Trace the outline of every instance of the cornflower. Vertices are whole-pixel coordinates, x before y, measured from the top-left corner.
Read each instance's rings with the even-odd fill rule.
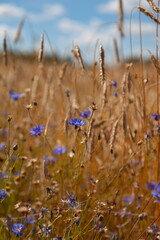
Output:
[[[30,130],[30,135],[38,136],[41,135],[42,132],[44,128],[44,126],[40,125],[38,125],[34,127]]]

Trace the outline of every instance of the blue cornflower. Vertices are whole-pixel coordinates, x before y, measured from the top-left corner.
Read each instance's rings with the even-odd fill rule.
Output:
[[[118,96],[118,92],[114,92],[114,96],[117,97]]]
[[[0,190],[0,199],[4,199],[6,195],[6,191],[4,190]]]
[[[130,164],[134,167],[138,167],[136,166],[140,165],[140,160],[138,159],[131,159]]]
[[[77,204],[76,197],[73,195],[69,195],[67,199],[67,203],[70,208],[75,209],[78,207],[78,202]]]
[[[48,237],[49,237],[49,236],[52,232],[51,228],[46,226],[46,224],[43,224],[42,231],[44,234],[45,232],[45,236]]]
[[[158,199],[153,202],[160,202],[160,183],[158,183],[152,192],[152,196],[158,198]]]
[[[156,186],[156,183],[154,182],[150,182],[146,183],[146,188],[149,190],[154,190]]]
[[[10,90],[9,93],[10,97],[14,100],[16,101],[17,100],[22,97],[22,94],[20,93],[16,93],[12,90]]]
[[[91,114],[91,111],[89,110],[84,110],[84,111],[80,113],[80,117],[84,118],[88,118]]]
[[[4,143],[0,143],[0,150],[3,150],[5,148],[5,144]]]
[[[113,80],[115,81],[112,81],[111,86],[116,87],[117,87],[117,81]]]
[[[55,163],[57,159],[56,158],[52,156],[46,155],[47,156],[43,156],[45,157],[43,158],[46,163],[53,162],[51,163]]]
[[[124,197],[123,200],[124,202],[128,203],[132,203],[134,201],[134,197],[132,196],[126,196],[128,197]]]
[[[57,155],[60,155],[65,153],[66,151],[66,147],[62,146],[57,146],[53,149],[53,153]]]
[[[118,240],[119,239],[118,234],[110,231],[110,240]]]
[[[34,127],[30,130],[30,135],[38,136],[41,135],[42,132],[44,128],[44,126],[40,125],[38,125]]]
[[[22,236],[23,234],[23,232],[26,228],[23,224],[19,223],[14,223],[11,228],[11,231],[17,236]]]
[[[160,118],[160,114],[156,113],[155,114],[151,114],[151,117],[156,121],[158,121]]]
[[[77,126],[81,126],[85,124],[85,123],[82,119],[76,118],[72,119],[71,118],[69,122],[68,123],[68,124]]]

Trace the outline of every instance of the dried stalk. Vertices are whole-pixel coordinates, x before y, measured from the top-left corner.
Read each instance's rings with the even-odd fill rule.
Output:
[[[122,109],[123,123],[123,127],[124,135],[126,136],[127,127],[126,112],[126,102],[127,86],[126,88],[128,81],[129,77],[130,69],[132,65],[133,64],[127,64],[125,73],[124,74],[122,82]]]
[[[115,38],[113,39],[114,45],[115,54],[117,62],[118,64],[120,61],[119,52],[117,40]]]
[[[22,19],[19,24],[16,34],[14,38],[14,43],[17,43],[19,40],[21,36],[22,29],[24,24],[25,19]]]
[[[77,60],[78,61],[80,66],[83,72],[85,69],[82,57],[80,49],[78,45],[77,44],[73,47],[75,47],[75,51],[73,48],[71,51],[72,52],[74,56]]]
[[[117,1],[119,2],[118,13],[119,20],[118,29],[120,33],[122,39],[124,37],[123,24],[124,19],[123,4],[122,0]]]
[[[160,73],[160,69],[159,62],[154,56],[150,50],[148,50],[150,55],[150,58],[153,64],[157,70],[158,72],[159,75]]]
[[[8,58],[7,45],[6,35],[5,34],[3,41],[3,61],[5,66],[9,65],[8,64]]]
[[[42,63],[44,54],[44,36],[42,33],[40,43],[40,47],[38,55],[38,62],[41,63]]]
[[[109,144],[109,148],[111,153],[113,153],[114,144],[116,135],[116,131],[118,126],[119,121],[121,117],[121,115],[115,122],[113,126],[110,139]]]
[[[104,64],[104,59],[105,55],[104,54],[104,50],[102,45],[100,45],[99,57],[100,71],[100,80],[103,85],[105,82],[105,73],[104,66],[105,62]]]

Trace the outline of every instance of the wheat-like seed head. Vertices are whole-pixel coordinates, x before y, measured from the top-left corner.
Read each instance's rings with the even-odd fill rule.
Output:
[[[100,80],[103,85],[105,81],[105,77],[104,62],[104,58],[105,54],[104,56],[104,50],[102,45],[100,45],[99,56],[100,71]]]
[[[160,75],[160,66],[159,62],[154,56],[151,51],[148,50],[150,55],[150,58],[153,64],[157,70]]]
[[[17,43],[19,40],[21,36],[22,29],[24,24],[24,19],[22,19],[19,24],[16,34],[14,38],[14,43]]]
[[[5,66],[7,66],[8,62],[8,58],[7,49],[7,45],[6,34],[4,35],[3,44],[3,61]]]
[[[118,25],[118,29],[121,35],[121,37],[124,37],[123,25],[124,15],[123,8],[123,4],[122,0],[117,1],[119,2],[118,13],[119,21]]]
[[[120,61],[119,52],[117,40],[114,38],[113,40],[114,44],[114,48],[117,62],[119,63]]]
[[[148,16],[154,21],[158,24],[160,24],[160,23],[159,19],[155,16],[153,15],[155,14],[153,14],[144,8],[140,6],[137,6],[138,9],[147,16]]]
[[[42,33],[40,43],[40,47],[38,55],[38,62],[41,63],[42,63],[43,59],[44,51],[44,36]]]
[[[160,11],[159,7],[152,1],[154,0],[147,0],[147,1],[154,12],[159,13]]]

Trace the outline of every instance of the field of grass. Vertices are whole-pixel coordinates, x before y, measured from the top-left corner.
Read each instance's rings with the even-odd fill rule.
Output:
[[[159,75],[158,54],[154,57],[151,53],[151,61],[147,62],[143,61],[141,53],[138,61],[122,61],[114,66],[107,66],[104,50],[101,44],[99,59],[90,66],[85,66],[78,46],[72,51],[75,57],[73,62],[67,62],[47,61],[43,56],[43,43],[38,56],[23,59],[18,56],[8,53],[4,43],[4,51],[1,59],[0,78],[0,227],[0,240],[19,239],[81,240],[85,239],[96,240],[160,239],[160,142]]]

